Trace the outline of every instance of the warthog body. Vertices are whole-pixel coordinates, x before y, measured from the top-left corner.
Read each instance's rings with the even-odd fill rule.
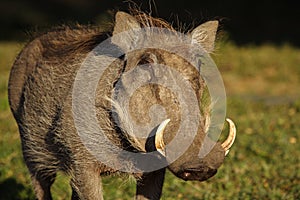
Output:
[[[16,60],[11,71],[9,82],[9,100],[12,112],[17,122],[21,136],[24,159],[31,175],[35,193],[38,199],[51,199],[50,186],[54,182],[57,171],[60,170],[71,176],[72,199],[102,199],[101,182],[100,175],[118,172],[118,170],[110,167],[96,159],[86,148],[78,135],[74,122],[72,107],[72,90],[76,75],[83,61],[89,52],[93,50],[97,45],[109,37],[109,33],[99,28],[79,26],[75,28],[66,27],[43,35],[35,39],[25,47]],[[176,54],[156,49],[144,49],[131,52],[124,56],[116,59],[104,73],[98,84],[95,103],[97,118],[106,135],[114,145],[131,152],[142,152],[153,151],[146,141],[137,139],[134,142],[126,136],[126,130],[117,127],[111,114],[112,108],[105,97],[109,97],[117,81],[121,79],[123,73],[139,64],[145,64],[158,63],[172,66],[184,76],[192,85],[198,99],[200,99],[204,89],[204,82],[197,71],[187,62]],[[203,142],[208,121],[206,116],[199,121],[199,129],[196,136],[187,151],[168,167],[175,175],[185,180],[206,180],[215,174],[218,168],[222,163],[227,149],[218,142],[205,157],[200,159],[198,155]],[[151,85],[142,89],[148,100],[163,106],[170,121],[162,138],[167,143],[174,137],[180,120],[178,112],[180,106],[171,92],[156,85]],[[136,199],[160,199],[165,171],[165,167],[152,172],[131,174],[137,178],[137,186]],[[113,35],[134,28],[151,26],[172,29],[169,25],[164,22],[142,14],[134,16],[125,13],[117,12]],[[199,26],[190,35],[208,52],[212,51],[218,22],[212,21]],[[150,106],[144,98],[135,97],[133,118],[142,121],[147,121],[147,111]],[[125,39],[120,46],[131,44]],[[155,144],[158,149],[164,146]],[[207,115],[204,111],[201,115]]]

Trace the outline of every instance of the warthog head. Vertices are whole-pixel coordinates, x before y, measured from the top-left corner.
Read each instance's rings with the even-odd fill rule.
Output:
[[[201,75],[201,67],[210,67],[210,58],[208,54],[213,51],[218,21],[210,21],[203,24],[183,36],[177,33],[171,26],[164,22],[142,14],[134,16],[121,12],[117,12],[112,41],[125,52],[122,74],[114,89],[118,96],[116,110],[119,125],[137,149],[146,152],[158,150],[169,163],[168,168],[178,177],[185,180],[194,180],[203,181],[214,175],[220,166],[234,141],[236,132],[234,123],[228,119],[230,130],[229,136],[223,143],[215,142],[207,137],[211,124],[211,112],[213,103],[209,99],[208,89],[205,81]],[[143,129],[135,129],[132,123],[142,126],[158,127],[156,131],[154,145],[156,149],[151,148],[151,144],[146,142],[152,135]],[[142,78],[147,84],[141,86],[137,84]],[[189,91],[192,90],[195,98],[191,100]],[[125,104],[125,98],[127,94],[130,94]],[[132,93],[129,88],[135,88]],[[146,29],[141,36],[142,29]],[[187,89],[185,84],[191,85]],[[161,29],[148,29],[155,27]],[[129,109],[124,111],[125,106]],[[119,33],[123,37],[118,37]]]

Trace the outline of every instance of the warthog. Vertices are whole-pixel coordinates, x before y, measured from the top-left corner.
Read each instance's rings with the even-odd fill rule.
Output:
[[[174,29],[168,23],[139,12],[132,14],[117,11],[112,32],[104,30],[99,27],[84,26],[64,27],[42,35],[27,44],[17,58],[11,70],[8,89],[10,107],[18,125],[21,138],[24,159],[30,172],[34,189],[37,199],[51,199],[50,188],[55,179],[57,171],[61,170],[71,177],[72,199],[102,199],[101,175],[108,175],[112,173],[127,172],[137,179],[136,199],[160,199],[166,167],[175,175],[181,179],[203,181],[213,176],[222,163],[234,140],[236,131],[233,122],[229,120],[230,129],[228,138],[222,143],[214,143],[209,152],[204,156],[199,156],[200,148],[206,145],[203,141],[210,123],[210,112],[200,108],[201,116],[198,122],[196,133],[190,145],[186,147],[178,141],[177,147],[187,149],[173,162],[168,162],[168,154],[176,153],[176,149],[168,150],[168,145],[176,135],[181,120],[180,111],[182,107],[175,94],[171,91],[158,84],[149,84],[139,89],[140,95],[134,93],[130,106],[130,114],[132,118],[142,124],[149,121],[148,109],[154,104],[158,104],[164,107],[167,118],[159,126],[153,128],[155,137],[144,138],[134,137],[134,130],[127,129],[118,125],[129,119],[125,112],[116,112],[124,109],[113,102],[112,91],[122,88],[122,84],[131,80],[122,78],[128,71],[138,65],[143,65],[145,72],[155,71],[155,64],[163,64],[176,69],[192,87],[200,104],[205,87],[205,81],[194,67],[182,57],[173,52],[153,48],[137,49],[131,48],[137,41],[136,35],[110,40],[110,44],[120,51],[125,48],[133,50],[124,55],[115,58],[99,79],[95,94],[95,99],[92,103],[95,107],[98,123],[108,140],[96,140],[95,144],[101,146],[99,154],[114,145],[128,152],[147,154],[152,151],[151,157],[159,163],[167,161],[165,166],[151,171],[138,170],[140,163],[136,163],[133,158],[128,158],[126,166],[113,167],[105,162],[101,162],[86,146],[79,135],[75,124],[73,103],[74,97],[74,83],[78,72],[87,55],[99,44],[110,37],[126,31],[152,27],[163,28],[175,33]],[[201,46],[203,55],[212,52],[218,25],[218,21],[209,21],[197,27],[188,34],[192,42]],[[114,162],[113,166],[118,166],[118,159],[122,155],[108,155]],[[185,45],[176,50],[188,55],[190,49]],[[119,88],[115,88],[118,82],[122,83]],[[197,105],[186,104],[192,108]],[[102,55],[108,58],[112,55]],[[136,170],[126,170],[131,167]]]

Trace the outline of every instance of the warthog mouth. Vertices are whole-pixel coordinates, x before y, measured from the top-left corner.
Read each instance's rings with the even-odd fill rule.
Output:
[[[217,169],[215,169],[207,167],[198,167],[200,168],[195,169],[197,168],[184,169],[186,170],[180,171],[177,175],[178,177],[186,181],[204,181],[215,175],[217,173]]]

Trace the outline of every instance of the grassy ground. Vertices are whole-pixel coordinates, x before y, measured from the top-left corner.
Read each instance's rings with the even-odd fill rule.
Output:
[[[223,76],[228,96],[228,116],[236,121],[238,129],[238,137],[228,157],[216,176],[206,182],[185,182],[176,178],[172,174],[167,173],[162,199],[258,199],[300,199],[300,128],[299,124],[300,116],[300,50],[287,45],[283,46],[264,45],[259,47],[255,46],[237,47],[229,43],[220,45],[214,56],[216,61]],[[20,141],[16,125],[9,110],[7,99],[7,81],[10,67],[21,46],[13,43],[0,43],[0,199],[34,199],[29,176],[23,161],[20,146]],[[134,180],[115,177],[111,178],[104,178],[105,199],[132,199],[135,191]],[[52,190],[56,199],[66,199],[70,197],[70,190],[67,183],[69,179],[60,174]]]

